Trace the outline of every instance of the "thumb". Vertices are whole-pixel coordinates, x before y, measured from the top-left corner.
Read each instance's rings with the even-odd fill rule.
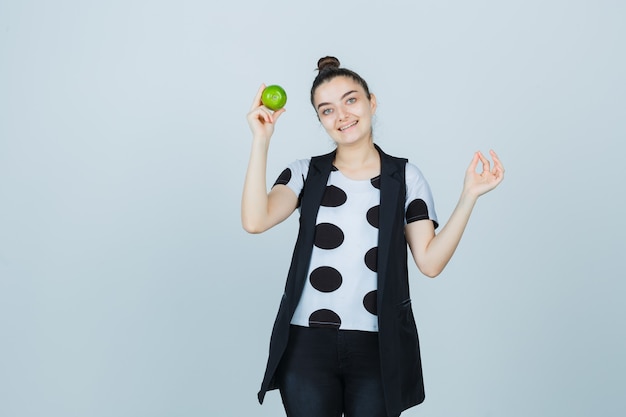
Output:
[[[275,123],[278,119],[286,110],[284,107],[274,112],[272,116],[273,116],[273,122]]]

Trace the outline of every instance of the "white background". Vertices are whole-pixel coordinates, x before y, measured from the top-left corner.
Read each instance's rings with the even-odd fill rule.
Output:
[[[327,152],[332,148],[307,99],[318,57],[333,55],[363,76],[379,99],[374,139],[387,153],[407,157],[421,168],[430,183],[441,223],[446,221],[458,198],[464,172],[475,150],[496,149],[507,169],[505,182],[480,200],[456,255],[440,278],[426,279],[411,265],[412,297],[421,338],[427,401],[402,415],[435,417],[624,416],[626,360],[623,197],[625,174],[626,106],[625,3],[617,0],[406,1],[230,2],[147,0],[78,1],[1,0],[0,9],[0,415],[82,417],[283,416],[279,394],[272,390],[261,407],[256,399],[266,361],[269,337],[297,232],[297,215],[263,235],[247,235],[239,223],[239,203],[251,136],[245,116],[260,83],[280,83],[288,92],[287,112],[280,120],[271,147],[268,184],[293,160]]]

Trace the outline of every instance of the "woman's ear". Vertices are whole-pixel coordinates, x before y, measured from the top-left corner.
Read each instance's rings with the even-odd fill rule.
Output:
[[[377,106],[376,97],[372,92],[370,95],[370,106],[372,114],[375,114]]]

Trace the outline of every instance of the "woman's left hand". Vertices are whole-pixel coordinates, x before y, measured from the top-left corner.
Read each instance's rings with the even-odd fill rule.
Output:
[[[494,189],[504,178],[504,168],[497,154],[491,149],[490,154],[493,160],[493,168],[491,168],[489,160],[479,151],[476,152],[466,172],[464,183],[464,192],[476,198]],[[477,172],[477,166],[480,161],[482,165],[482,172]]]

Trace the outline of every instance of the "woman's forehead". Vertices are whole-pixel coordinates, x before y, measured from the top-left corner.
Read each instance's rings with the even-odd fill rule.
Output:
[[[319,85],[314,94],[314,98],[315,104],[322,102],[333,102],[341,99],[344,94],[351,91],[356,91],[360,93],[364,93],[363,87],[356,81],[350,77],[344,76],[337,76]]]

